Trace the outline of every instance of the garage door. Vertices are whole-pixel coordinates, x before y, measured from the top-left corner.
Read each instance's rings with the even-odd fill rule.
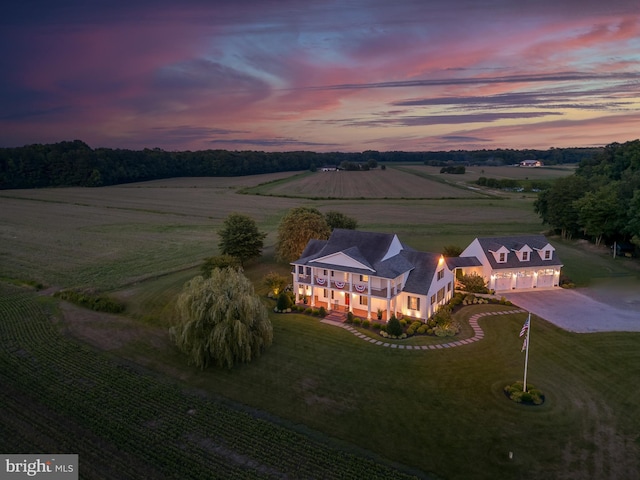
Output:
[[[540,287],[550,287],[554,285],[554,269],[542,269],[538,271],[538,275],[537,286]]]
[[[533,278],[534,280],[533,272],[529,271],[521,271],[517,273],[516,285],[516,289],[528,289],[533,287]]]
[[[506,290],[511,290],[511,283],[512,277],[510,273],[497,273],[495,276],[495,285],[494,289],[497,291]]]

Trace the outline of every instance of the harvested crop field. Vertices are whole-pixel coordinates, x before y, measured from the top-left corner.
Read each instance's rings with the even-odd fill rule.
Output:
[[[263,195],[313,198],[349,198],[353,199],[364,198],[475,198],[484,196],[481,192],[463,186],[453,185],[395,168],[388,168],[365,171],[354,171],[318,172],[301,175],[281,181],[265,184],[248,190],[248,193]]]

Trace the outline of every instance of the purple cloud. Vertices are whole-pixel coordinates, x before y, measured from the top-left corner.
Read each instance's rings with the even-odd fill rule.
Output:
[[[244,145],[273,150],[304,147],[321,150],[425,148],[424,126],[437,127],[430,142],[480,143],[517,148],[522,141],[522,128],[537,142],[605,143],[628,140],[630,122],[581,123],[586,117],[608,122],[613,115],[629,119],[640,109],[638,57],[640,22],[637,0],[542,0],[534,2],[455,0],[399,0],[395,2],[360,0],[349,2],[309,0],[303,6],[295,0],[230,2],[221,0],[139,1],[26,0],[5,5],[0,20],[0,147],[80,138],[93,145],[136,148],[152,145],[193,150],[218,145]],[[559,119],[565,120],[562,138],[547,128]],[[465,125],[476,130],[459,131]]]

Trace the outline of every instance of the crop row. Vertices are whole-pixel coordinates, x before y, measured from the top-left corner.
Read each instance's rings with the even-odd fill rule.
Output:
[[[243,411],[183,392],[178,385],[118,363],[111,358],[63,336],[42,305],[29,296],[0,290],[1,305],[0,310],[0,376],[25,391],[31,392],[35,400],[89,431],[119,451],[134,458],[167,476],[198,478],[242,478],[287,477],[324,478],[338,475],[342,478],[410,478],[385,465],[355,454],[345,452],[295,431],[255,417]],[[83,445],[80,437],[77,441],[78,451],[95,449],[94,443]]]

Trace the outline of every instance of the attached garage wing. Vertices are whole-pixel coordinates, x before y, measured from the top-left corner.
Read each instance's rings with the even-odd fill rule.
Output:
[[[554,284],[554,269],[550,268],[551,269],[542,269],[538,270],[537,287],[552,287]]]
[[[534,275],[533,271],[529,270],[525,270],[517,272],[516,281],[516,289],[528,289],[533,288],[534,279]]]
[[[507,290],[511,290],[512,278],[512,274],[505,272],[499,272],[495,274],[495,285],[494,289],[497,291]]]

